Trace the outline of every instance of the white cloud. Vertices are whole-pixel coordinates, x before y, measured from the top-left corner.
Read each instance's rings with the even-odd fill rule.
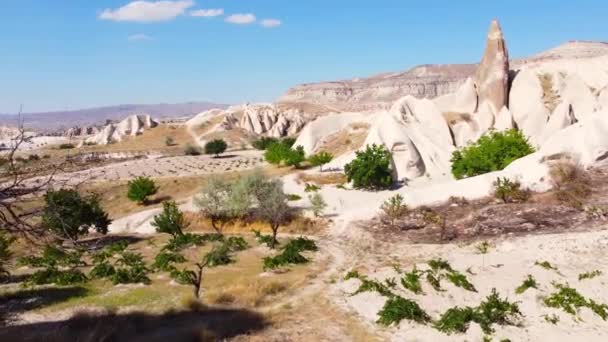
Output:
[[[220,16],[224,14],[224,10],[222,9],[202,9],[198,10],[190,11],[190,15],[194,17],[215,17]]]
[[[148,22],[158,22],[171,20],[184,13],[186,10],[194,5],[194,0],[179,0],[177,1],[163,0],[161,1],[133,1],[122,7],[115,9],[106,9],[99,15],[99,19],[115,21]]]
[[[276,19],[265,19],[261,21],[261,25],[264,27],[269,28],[274,28],[279,26],[283,23],[280,20]]]
[[[257,20],[256,19],[255,15],[251,14],[234,14],[229,16],[224,20],[228,23],[235,24],[249,24],[253,23]]]
[[[145,34],[140,33],[138,34],[133,34],[127,37],[129,38],[126,38],[130,41],[150,41],[154,39],[150,36]]]

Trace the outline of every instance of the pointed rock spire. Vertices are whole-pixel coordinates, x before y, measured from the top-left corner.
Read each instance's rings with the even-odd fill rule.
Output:
[[[503,107],[508,105],[509,71],[509,60],[508,53],[502,31],[499,22],[493,19],[488,32],[487,41],[484,55],[476,73],[476,83],[478,95],[478,111],[482,105],[485,101],[492,106],[495,113],[499,112]]]

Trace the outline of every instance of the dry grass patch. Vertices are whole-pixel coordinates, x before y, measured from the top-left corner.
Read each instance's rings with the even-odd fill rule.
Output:
[[[548,73],[543,73],[538,76],[541,86],[543,92],[542,97],[544,104],[547,110],[552,114],[560,102],[560,96],[554,88],[554,84],[553,75]]]
[[[323,185],[342,184],[347,183],[347,177],[342,173],[338,173],[333,172],[329,173],[316,173],[312,174],[308,173],[300,173],[297,178],[298,183],[313,183],[319,185]]]
[[[557,199],[562,203],[575,208],[582,208],[586,199],[591,195],[592,189],[591,179],[588,173],[579,165],[570,160],[565,159],[556,162],[550,166],[550,175],[555,190],[554,192]]]
[[[369,125],[363,123],[355,123],[350,126],[354,129],[346,129],[327,136],[319,147],[314,150],[319,151],[324,151],[330,153],[335,156],[339,156],[348,152],[356,150],[362,147],[363,144],[369,133]],[[367,125],[367,127],[362,126]]]
[[[443,116],[446,121],[451,126],[455,125],[461,122],[465,122],[469,123],[473,121],[470,114],[466,113],[448,112],[445,112],[444,111]]]

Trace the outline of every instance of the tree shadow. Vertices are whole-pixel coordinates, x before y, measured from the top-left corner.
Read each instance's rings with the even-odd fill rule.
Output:
[[[152,199],[148,199],[145,204],[146,206],[159,204],[165,201],[173,200],[172,199],[172,197],[168,195],[164,195],[166,196],[162,196],[156,197]]]
[[[252,311],[240,309],[193,308],[189,310],[179,311],[172,311],[162,314],[153,314],[138,312],[123,314],[118,314],[110,312],[96,313],[80,313],[65,321],[34,323],[0,329],[0,341],[46,341],[50,342],[77,341],[144,341],[148,342],[206,341],[216,341],[262,330],[268,326],[267,320],[260,314]]]
[[[15,316],[21,313],[40,308],[64,301],[72,298],[85,296],[89,291],[83,287],[67,287],[65,288],[51,288],[29,289],[22,289],[15,292],[0,294],[0,326],[8,324],[14,320]],[[0,342],[5,340],[0,337]]]

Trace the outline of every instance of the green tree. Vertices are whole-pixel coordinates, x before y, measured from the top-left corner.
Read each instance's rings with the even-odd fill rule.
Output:
[[[265,159],[270,163],[276,165],[283,165],[290,166],[299,167],[301,163],[305,160],[305,153],[303,147],[299,146],[294,149],[287,145],[286,143],[281,142],[279,143],[274,143],[267,147],[266,151],[264,155]]]
[[[521,158],[534,152],[534,149],[522,132],[516,129],[500,132],[493,131],[479,138],[477,142],[454,152],[451,159],[452,165],[451,170],[455,178],[460,179],[474,176],[504,169],[512,162],[517,159]]]
[[[184,218],[183,212],[179,209],[175,201],[164,201],[163,204],[163,210],[160,214],[155,216],[151,225],[156,228],[156,232],[161,233],[171,234],[174,238],[183,235],[183,229],[187,227],[188,225]]]
[[[375,189],[383,189],[392,186],[392,178],[390,166],[391,164],[391,154],[385,147],[374,144],[370,146],[368,145],[364,151],[357,151],[355,160],[345,165],[344,170],[349,182],[352,181],[355,188]]]
[[[279,140],[275,138],[271,137],[262,137],[252,143],[253,147],[259,150],[265,150],[271,145],[279,142]]]
[[[148,200],[148,197],[153,195],[157,193],[158,189],[155,183],[151,178],[147,177],[140,176],[128,182],[128,188],[127,197],[131,200],[136,202],[140,204],[146,204]]]
[[[386,201],[382,204],[381,209],[386,217],[389,219],[391,226],[395,227],[395,221],[400,218],[407,213],[408,209],[407,205],[404,202],[404,198],[400,194],[396,194],[398,195],[393,196]]]
[[[277,239],[276,239],[280,225],[284,224],[292,217],[292,209],[288,204],[288,199],[283,190],[283,184],[280,180],[274,179],[276,180],[267,180],[260,184],[258,189],[255,190],[254,195],[258,205],[256,209],[257,216],[269,224],[272,231],[272,237],[271,248],[275,248]]]
[[[226,151],[227,147],[227,145],[225,141],[221,139],[216,139],[211,141],[210,141],[205,144],[205,153],[208,154],[212,154],[216,156],[214,157],[217,157],[221,154]]]
[[[319,170],[322,171],[322,167],[333,159],[333,155],[327,152],[321,152],[311,156],[308,158],[308,162],[314,167],[319,166]]]
[[[327,204],[322,196],[319,192],[315,192],[314,194],[309,196],[309,199],[311,204],[311,208],[316,218],[322,215],[327,206]]]
[[[44,226],[56,235],[76,242],[80,236],[88,234],[90,228],[94,228],[98,233],[105,234],[107,233],[108,226],[111,222],[106,212],[101,208],[98,197],[94,195],[83,197],[76,190],[68,189],[62,189],[55,191],[50,189],[44,196],[45,205],[43,209],[42,222]]]
[[[205,184],[195,199],[195,204],[204,216],[210,219],[213,228],[218,234],[222,234],[223,227],[228,223],[242,216],[249,210],[250,204],[247,189],[242,186],[238,185],[238,182],[229,182],[217,177],[211,177]]]

